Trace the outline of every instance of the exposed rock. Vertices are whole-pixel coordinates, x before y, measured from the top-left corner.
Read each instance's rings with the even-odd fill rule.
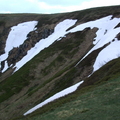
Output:
[[[34,47],[36,43],[40,41],[40,39],[45,39],[46,38],[54,32],[54,30],[52,29],[48,29],[50,28],[46,29],[48,28],[45,29],[41,32],[37,31],[39,32],[35,32],[38,30],[30,32],[27,36],[27,38],[23,44],[16,48],[13,48],[9,53],[9,55],[7,59],[8,65],[9,66],[12,64],[14,64],[20,60],[26,55],[28,50],[29,50],[33,47]]]
[[[2,61],[1,63],[0,74],[1,72],[4,68],[5,65],[5,61]]]
[[[54,32],[54,30],[52,29],[44,29],[44,31],[42,33],[42,39],[45,39],[46,38]]]
[[[120,27],[120,23],[119,22],[117,26],[114,27],[116,28]]]
[[[120,33],[115,37],[118,38],[119,41],[120,39]]]
[[[1,31],[0,34],[0,55],[4,54],[5,53],[4,48],[5,48],[6,40],[8,36],[10,29],[8,28],[4,28],[6,27],[2,28],[0,26],[0,31]],[[1,29],[2,29],[3,30],[1,30]]]

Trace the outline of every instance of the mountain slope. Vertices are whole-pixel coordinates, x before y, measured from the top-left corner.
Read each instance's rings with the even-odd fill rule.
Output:
[[[120,102],[119,104],[120,96],[120,88],[119,90],[120,79],[118,76],[120,75],[119,72],[113,73],[115,74],[109,74],[112,73],[114,71],[114,67],[119,64],[119,60],[115,60],[113,61],[112,61],[96,72],[89,78],[87,79],[89,80],[93,79],[98,82],[94,83],[96,84],[90,83],[86,85],[89,87],[84,87],[83,89],[79,88],[76,92],[49,104],[45,106],[31,114],[25,117],[23,117],[19,120],[24,120],[28,119],[30,120],[34,119],[37,120],[41,119],[48,120],[46,119],[53,120],[58,120],[62,119],[67,120],[67,119],[74,120],[72,119],[91,120],[96,119],[101,120],[101,119],[105,120],[108,119],[113,120],[111,119],[119,120],[120,115],[119,114],[120,107],[119,109]],[[102,71],[107,69],[110,68],[108,72],[109,73],[105,72]],[[97,80],[97,79],[101,79],[101,81],[98,81]],[[106,76],[107,74],[107,78]]]
[[[113,41],[114,37],[119,33],[120,29],[117,29],[117,31],[114,27],[117,25],[115,24],[118,24],[120,20],[118,18],[117,22],[115,19],[116,22],[112,22],[112,23],[111,27],[109,21],[108,16],[106,21],[106,17],[105,19],[104,17],[102,21],[101,19],[93,22],[83,24],[81,25],[86,26],[88,27],[92,25],[90,24],[93,24],[95,28],[95,24],[99,25],[97,33],[101,33],[99,34],[97,34],[96,41],[94,41],[94,43],[98,43],[85,55],[85,57],[81,58],[83,59],[79,61],[83,61],[82,60],[89,54],[93,51],[94,51],[102,46],[103,46],[108,43],[111,42],[110,45],[109,45],[100,52],[97,58],[94,65],[92,66],[94,67],[93,72],[100,68],[102,66],[98,65],[104,63],[102,62],[106,62],[106,63],[111,60],[117,58],[119,53],[120,53],[119,46],[119,40],[118,42],[117,37],[115,41]],[[106,60],[108,61],[105,61],[105,58],[104,54],[107,54],[109,51],[110,49],[110,52],[113,48],[114,51],[112,51],[114,53],[109,56],[108,54]],[[81,26],[77,26],[77,27],[77,30],[73,30],[76,29],[76,28],[74,28],[71,30],[70,31],[70,32],[73,31],[81,30],[81,28],[84,29],[84,27],[82,28]],[[101,22],[103,27],[104,26],[106,25],[107,27],[104,28],[106,29],[102,29],[100,24]],[[107,35],[105,33],[106,30],[108,32],[108,35]],[[76,66],[81,63],[79,62],[78,62]],[[36,106],[35,109],[40,107]],[[108,37],[106,38],[108,39],[104,39],[107,37],[105,36],[110,36]],[[111,37],[110,34],[110,33],[112,33]],[[104,36],[103,38],[100,36]],[[102,55],[100,53],[103,52]],[[98,57],[101,56],[100,58]],[[31,114],[31,109],[30,112]],[[108,23],[108,25],[106,24]],[[109,25],[109,27],[107,26]],[[114,28],[114,30],[112,29]],[[106,50],[107,48],[108,50]],[[106,22],[107,20],[107,23]],[[88,25],[85,25],[86,24]],[[100,59],[101,58],[103,59]]]
[[[106,80],[119,78],[119,53],[119,34],[120,29],[119,25],[120,21],[120,6],[114,6],[112,7],[94,8],[70,13],[47,15],[29,14],[25,14],[1,15],[0,24],[0,34],[1,38],[0,47],[1,45],[0,54],[1,65],[0,86],[0,99],[1,119],[12,119],[23,115],[25,112],[41,102],[64,89],[81,81],[84,80],[84,81],[80,86],[78,90],[79,92],[72,95],[79,96],[80,89],[85,89],[85,93],[89,91],[89,85],[95,84],[99,86],[99,81],[106,81]],[[26,29],[27,31],[28,21],[35,21],[35,22],[31,30],[25,33],[25,37],[19,45],[18,41],[12,45],[11,43],[11,49],[6,50],[5,45],[8,41],[7,36],[10,36],[9,32],[11,27],[16,36],[15,40],[12,33],[12,41],[20,40],[24,37],[19,38],[16,34],[22,34],[20,30]],[[43,111],[47,111],[56,107],[56,106],[45,109],[43,107]],[[106,67],[104,67],[99,70],[105,63]],[[62,99],[59,99],[57,104],[58,105]],[[112,64],[113,69],[109,68]],[[70,98],[64,97],[70,101]],[[103,73],[101,69],[104,69],[104,73]],[[119,79],[117,79],[117,83],[119,83]],[[64,102],[59,105],[67,102],[63,100]],[[110,50],[112,53],[108,54]],[[23,26],[18,28],[19,25]],[[14,22],[11,20],[14,19]],[[116,58],[118,59],[112,60]],[[112,61],[107,64],[106,63]]]

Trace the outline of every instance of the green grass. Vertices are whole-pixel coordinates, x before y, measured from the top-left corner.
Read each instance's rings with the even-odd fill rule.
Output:
[[[120,110],[119,105],[120,107],[119,99],[120,101],[120,85],[119,87],[120,81],[120,73],[119,69],[120,63],[120,58],[119,58],[110,62],[94,73],[91,77],[87,78],[81,87],[79,87],[77,91],[69,95],[59,99],[54,102],[52,102],[35,111],[35,112],[25,117],[21,117],[19,120],[40,120],[38,119],[47,120],[60,120],[62,119],[67,120],[71,120],[75,119],[76,120],[80,118],[82,119],[80,120],[94,120],[92,119],[99,120],[111,120],[116,119],[114,120],[119,120],[120,115],[119,114]],[[18,120],[18,117],[17,119],[15,120]],[[87,81],[87,85],[86,83]]]
[[[41,101],[42,101],[50,97],[56,93],[61,91],[66,88],[72,85],[73,84],[74,76],[75,78],[74,73],[77,71],[75,70],[77,69],[73,68],[69,70],[65,75],[61,77],[55,82],[54,86],[50,92],[49,90],[49,93],[45,95]]]
[[[0,21],[0,26],[4,26],[5,25],[5,21]]]
[[[2,102],[4,101],[13,95],[20,92],[24,87],[29,85],[30,81],[34,81],[35,78],[34,73],[32,76],[31,73],[33,68],[36,69],[37,65],[38,67],[39,62],[45,62],[43,61],[49,57],[47,56],[51,56],[57,53],[55,52],[57,51],[61,51],[53,61],[47,66],[42,69],[40,75],[42,74],[42,78],[43,77],[51,73],[53,68],[56,69],[61,66],[63,66],[64,69],[59,71],[51,77],[47,79],[43,82],[43,84],[36,88],[36,87],[29,88],[28,93],[30,95],[31,95],[39,89],[43,87],[49,82],[50,82],[56,78],[56,77],[61,75],[64,72],[68,70],[67,67],[74,63],[72,63],[65,67],[63,63],[67,62],[66,61],[66,57],[68,59],[72,57],[77,51],[77,50],[73,52],[73,49],[77,49],[79,45],[83,42],[84,37],[82,37],[85,34],[79,34],[82,38],[80,39],[79,40],[78,33],[75,33],[74,36],[76,38],[72,39],[73,38],[69,39],[69,43],[68,44],[68,39],[66,39],[62,41],[55,42],[49,47],[43,50],[30,61],[25,65],[18,71],[13,75],[8,78],[2,82],[1,83],[0,90],[1,92],[4,91],[4,93],[0,95],[0,102]],[[64,84],[64,77],[61,81],[61,83]],[[59,88],[62,85],[58,86],[59,89],[60,90],[62,90],[62,88]],[[63,88],[67,87],[69,87],[65,85]],[[68,78],[67,82],[69,80]],[[55,92],[58,92],[58,89],[57,91]],[[54,91],[53,95],[55,93]],[[69,86],[71,83],[70,81],[70,83]],[[75,65],[71,65],[73,66]],[[62,82],[63,80],[63,83]]]
[[[42,108],[40,109],[42,110],[37,110],[35,113],[20,120],[38,120],[42,119],[43,120],[62,120],[60,119],[67,120],[94,120],[92,119],[99,120],[114,120],[119,120],[120,114],[119,116],[120,108],[120,102],[119,104],[120,96],[120,85],[119,87],[120,81],[120,77],[114,79],[112,79],[103,83],[100,85],[96,85],[93,87],[89,88],[89,91],[85,92],[83,92],[84,90],[82,89],[75,92],[75,93],[68,96],[57,101],[47,105]],[[46,111],[46,112],[44,111],[45,109]],[[48,108],[49,110],[46,109]]]
[[[60,76],[66,71],[70,69],[72,69],[70,68],[74,66],[72,65],[70,66],[69,66],[55,74],[55,75],[47,80],[45,80],[45,82],[41,85],[37,87],[31,87],[27,92],[28,96],[30,96],[43,87],[48,83],[55,79],[56,78]]]
[[[79,50],[77,50],[79,45],[83,42],[84,38],[84,36],[86,32],[81,34],[81,32],[78,32],[74,34],[74,38],[69,39],[69,44],[67,39],[66,39],[62,41],[54,42],[51,46],[47,48],[42,51],[41,52],[40,54],[35,57],[35,59],[34,63],[37,63],[40,61],[41,61],[47,58],[47,57],[56,53],[56,51],[62,51],[58,55],[49,65],[45,67],[41,70],[41,75],[42,73],[44,77],[45,76],[51,73],[49,72],[52,72],[52,69],[56,68],[56,69],[61,66],[63,65],[64,67],[64,64],[62,64],[66,62],[66,58],[69,59],[67,58],[72,58],[72,56]],[[37,91],[56,78],[60,76],[66,71],[70,69],[76,64],[76,59],[75,62],[74,62],[70,64],[66,67],[63,69],[59,71],[54,75],[50,78],[49,78],[46,80],[43,81],[45,82],[41,85],[37,87],[36,88],[31,90],[31,92],[29,89],[28,95],[30,95],[30,96]],[[65,74],[64,77],[60,78],[59,80],[55,85],[55,87],[53,91],[55,91],[51,94],[55,94],[54,93],[59,91],[66,87],[68,87],[68,86],[64,85],[63,85],[65,80],[67,83],[69,80],[70,84],[68,85],[70,86],[72,83],[70,81],[73,79],[70,75]],[[58,84],[57,87],[58,85],[59,90],[56,89],[56,84]],[[70,70],[70,74],[72,75],[71,71],[73,70]],[[60,80],[60,82],[62,85],[59,84],[59,82]],[[81,35],[81,39],[79,38]],[[62,86],[63,88],[59,87]],[[34,65],[35,68],[35,64]],[[67,81],[66,79],[67,77]],[[74,71],[73,73],[74,74]]]
[[[10,97],[16,93],[19,93],[22,89],[23,87],[28,85],[29,84],[30,76],[29,78],[29,73],[28,64],[26,65],[21,69],[18,71],[12,76],[1,82],[0,89],[0,91],[4,91],[5,92],[1,95],[0,96],[0,102],[2,102]]]

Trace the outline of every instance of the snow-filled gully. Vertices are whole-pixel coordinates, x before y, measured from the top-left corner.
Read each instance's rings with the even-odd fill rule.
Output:
[[[61,40],[66,34],[84,30],[86,28],[90,27],[91,29],[95,27],[99,29],[98,30],[96,33],[96,37],[93,42],[94,46],[78,63],[78,64],[89,54],[93,51],[103,46],[108,43],[110,43],[109,45],[102,50],[101,51],[98,55],[93,66],[93,72],[94,72],[100,68],[101,66],[114,59],[119,57],[120,55],[120,42],[116,37],[119,32],[120,34],[120,27],[115,28],[120,22],[120,18],[113,18],[112,20],[112,15],[96,20],[81,24],[67,31],[66,30],[72,26],[78,21],[76,20],[67,19],[59,23],[55,28],[54,33],[49,36],[45,39],[41,39],[35,46],[28,51],[26,56],[24,56],[19,62],[18,61],[14,67],[16,68],[15,71],[19,70],[19,69],[36,55],[42,50],[45,48],[50,46],[53,42],[57,40]],[[35,30],[35,27],[37,23],[37,21],[31,21],[30,23],[28,22],[19,24],[18,26],[11,28],[11,30],[7,40],[6,47],[5,49],[6,53],[0,56],[0,61],[6,60],[5,61],[5,67],[3,71],[1,72],[3,72],[9,68],[7,64],[6,58],[8,57],[8,54],[10,50],[14,47],[18,46],[23,43],[26,38],[27,34],[31,31]],[[25,113],[23,114],[25,115],[29,114],[37,109],[50,102],[61,97],[70,93],[76,90],[78,86],[84,82],[82,81],[60,92],[49,98],[43,102],[31,109]],[[15,40],[18,36],[19,31],[20,32],[23,32],[23,28],[24,24],[26,27],[26,32],[23,36],[23,34],[21,34],[21,39],[22,39],[20,43],[19,42]],[[27,28],[30,24],[31,28],[30,31],[27,31]],[[15,44],[10,44],[10,43],[14,43]]]

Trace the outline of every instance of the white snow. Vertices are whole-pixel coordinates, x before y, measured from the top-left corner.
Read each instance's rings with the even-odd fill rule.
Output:
[[[60,92],[57,93],[51,97],[47,99],[43,102],[37,105],[31,109],[29,110],[25,113],[24,112],[24,116],[25,116],[31,113],[45,105],[57,99],[69,94],[75,91],[78,87],[78,85],[79,87],[81,83],[82,85],[83,81],[80,82],[72,86],[65,89]]]
[[[21,23],[16,26],[14,26],[12,27],[10,32],[6,41],[5,54],[1,55],[0,58],[0,62],[7,59],[9,51],[13,49],[15,47],[19,47],[23,42],[24,44],[24,42],[27,38],[27,34],[35,29],[35,25],[36,26],[38,22],[36,21],[31,21],[27,22]],[[3,72],[8,69],[8,66],[6,60],[5,62],[5,67],[3,71],[1,72]]]
[[[78,25],[72,29],[65,31],[72,26],[78,21],[76,20],[67,19],[61,22],[55,27],[54,32],[54,33],[49,36],[45,39],[41,39],[35,46],[28,51],[26,56],[24,57],[18,62],[16,64],[14,67],[16,68],[14,72],[18,70],[19,69],[36,55],[42,50],[47,47],[51,45],[54,41],[59,40],[61,40],[66,34],[84,30],[86,28],[90,27],[91,29],[95,27],[99,29],[98,30],[96,33],[96,39],[95,37],[93,43],[95,46],[79,61],[76,65],[76,66],[89,54],[93,51],[99,48],[112,41],[116,36],[119,32],[120,31],[120,27],[116,28],[115,27],[119,22],[120,24],[120,18],[113,18],[112,20],[112,15],[105,17],[97,20],[88,22]],[[16,47],[23,43],[26,38],[26,36],[32,29],[37,30],[34,28],[37,23],[36,21],[30,21],[32,22],[28,22],[22,23],[17,26],[12,27],[12,29],[8,37],[6,47],[5,49],[6,53],[0,56],[0,60],[2,61],[6,59],[8,56],[8,52],[14,47]],[[31,27],[30,31],[28,31],[28,27],[29,28]],[[7,66],[6,69],[4,67],[4,71],[8,68]],[[23,32],[24,31],[26,32]],[[12,43],[14,44],[11,44]]]
[[[63,21],[58,24],[55,28],[54,33],[49,36],[49,37],[45,39],[41,39],[35,46],[36,47],[31,48],[28,52],[27,55],[23,57],[20,61],[16,63],[16,66],[15,64],[16,70],[14,71],[17,71],[19,69],[26,63],[30,60],[42,50],[47,47],[51,45],[54,41],[59,40],[59,38],[64,37],[64,36],[67,32],[65,31],[70,27],[72,26],[78,21],[76,20],[67,19]]]
[[[7,68],[8,70],[8,65],[6,60],[5,62],[5,65],[3,71],[4,72]]]
[[[95,27],[99,29],[98,30],[96,33],[96,37],[95,39],[94,37],[95,41],[93,41],[94,46],[77,64],[76,65],[76,66],[89,54],[93,51],[101,47],[110,42],[115,38],[118,33],[120,33],[120,27],[116,28],[114,27],[118,25],[119,22],[120,24],[120,18],[115,18],[111,19],[112,17],[111,15],[106,17],[93,21],[92,21],[79,25],[71,30],[69,31],[72,32],[73,32],[85,29],[85,28],[90,27],[91,29]]]
[[[105,48],[99,53],[93,66],[94,68],[93,72],[94,71],[96,71],[97,70],[108,62],[116,58],[120,57],[120,41],[116,40],[118,39],[116,37],[115,41],[111,42],[110,45],[109,45]]]
[[[27,38],[27,35],[29,32],[34,30],[36,25],[37,25],[38,22],[36,21],[29,21],[31,22],[27,22],[21,23],[16,26],[14,26],[12,27],[10,32],[6,43],[5,52],[9,52],[11,50],[15,47],[19,47]]]

